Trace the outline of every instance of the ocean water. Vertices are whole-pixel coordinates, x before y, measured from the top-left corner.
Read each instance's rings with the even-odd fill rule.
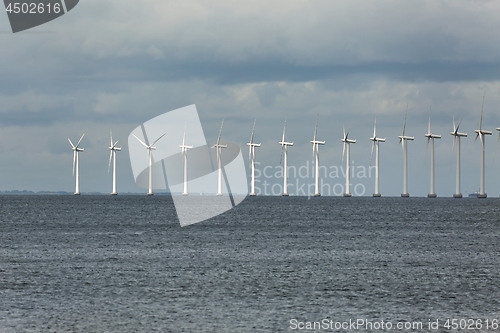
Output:
[[[357,320],[398,323],[423,323],[422,329],[397,330],[394,326],[392,331],[453,332],[443,326],[446,319],[500,320],[500,199],[357,198],[250,197],[234,209],[204,222],[183,228],[179,226],[171,199],[167,196],[35,196],[0,196],[0,332],[287,332],[312,330],[294,330],[294,324],[328,320],[339,323]],[[319,331],[384,331],[359,327],[355,330],[330,327]],[[429,321],[439,320],[438,330],[431,330],[428,326]],[[483,327],[474,332],[500,331]]]

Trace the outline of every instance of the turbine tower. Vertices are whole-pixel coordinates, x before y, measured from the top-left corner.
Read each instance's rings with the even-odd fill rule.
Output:
[[[251,187],[250,196],[254,196],[256,195],[255,188],[255,147],[260,147],[261,145],[259,142],[258,144],[253,142],[254,132],[256,120],[254,120],[254,124],[252,130],[252,132],[249,143],[247,143],[247,146],[249,146],[249,159],[251,166]]]
[[[426,138],[427,136],[427,149],[430,141],[431,145],[431,156],[430,177],[430,191],[428,195],[428,198],[436,198],[437,196],[435,192],[435,172],[434,151],[434,140],[436,139],[440,139],[442,135],[433,134],[431,131],[431,125],[430,116],[429,114],[428,131],[425,135]]]
[[[152,150],[156,150],[156,147],[154,147],[154,143],[155,144],[167,133],[164,133],[164,134],[157,138],[152,144],[148,145],[141,140],[136,136],[133,134],[134,137],[147,149],[148,153],[149,173],[149,187],[147,195],[154,195],[152,187]]]
[[[400,197],[408,197],[410,196],[408,192],[408,176],[407,145],[407,141],[410,140],[414,140],[414,137],[406,136],[405,134],[406,120],[407,116],[408,106],[407,107],[402,134],[401,136],[398,136],[399,140],[399,142],[402,146],[404,162],[403,187],[403,192]]]
[[[479,124],[479,128],[474,131],[476,134],[475,142],[479,136],[481,143],[481,160],[480,183],[480,188],[478,198],[486,198],[487,194],[485,192],[485,135],[491,135],[493,131],[482,130],[482,118],[483,114],[484,102],[485,95],[483,95],[483,101],[481,111]]]
[[[283,170],[283,176],[284,180],[283,191],[282,196],[287,196],[289,195],[287,189],[287,180],[288,176],[287,169],[287,163],[288,157],[287,153],[288,149],[288,146],[293,146],[293,142],[289,142],[285,141],[286,123],[286,118],[285,121],[282,139],[282,141],[278,143],[282,146],[281,151],[280,164],[281,162],[281,158],[283,158],[284,165]]]
[[[324,145],[326,141],[318,141],[317,138],[317,126],[318,120],[317,118],[314,134],[313,140],[311,141],[312,145],[312,151],[315,164],[315,191],[314,196],[317,197],[321,196],[321,194],[319,190],[319,145]]]
[[[73,175],[75,175],[75,195],[80,195],[79,182],[79,152],[84,151],[84,148],[80,148],[79,145],[84,137],[84,133],[79,140],[75,146],[69,138],[68,139],[68,140],[72,147],[73,153],[74,151],[73,162]]]
[[[223,119],[221,126],[218,138],[216,144],[212,146],[212,148],[216,148],[218,172],[218,189],[216,195],[219,196],[223,195],[222,190],[222,162],[221,158],[222,152],[222,148],[227,148],[227,145],[221,145],[220,142],[221,135],[224,121]]]
[[[112,132],[110,132],[110,145],[109,150],[110,148],[110,153],[108,167],[108,174],[111,164],[112,159],[113,160],[113,164],[112,185],[112,191],[111,195],[117,195],[116,182],[116,153],[117,151],[121,151],[121,148],[116,146],[118,142],[113,143],[112,134]]]
[[[346,181],[344,197],[351,197],[352,195],[350,192],[350,144],[352,143],[356,143],[356,140],[350,139],[348,137],[349,133],[349,129],[346,134],[345,129],[345,128],[343,128],[343,133],[344,135],[342,140],[340,141],[344,142],[342,158],[344,158],[344,154],[346,153]]]
[[[188,194],[188,159],[187,157],[188,153],[188,149],[190,149],[194,147],[185,144],[186,126],[185,127],[183,137],[182,145],[180,145],[182,156],[183,154],[184,160],[184,172],[183,187],[183,191],[182,195],[187,196]]]
[[[375,190],[373,196],[374,197],[379,197],[381,196],[379,188],[379,143],[381,142],[385,142],[386,138],[380,138],[376,136],[376,119],[375,117],[374,130],[373,137],[369,140],[373,141],[371,153],[373,157],[374,147],[375,149],[375,162],[376,166],[375,175]]]
[[[457,142],[457,152],[456,173],[456,187],[455,194],[452,196],[455,198],[462,198],[461,190],[460,185],[460,137],[467,137],[467,133],[464,133],[458,132],[461,123],[461,119],[457,127],[455,124],[455,120],[453,117],[453,130],[450,134],[454,136],[453,140],[452,152],[455,145],[455,142]]]

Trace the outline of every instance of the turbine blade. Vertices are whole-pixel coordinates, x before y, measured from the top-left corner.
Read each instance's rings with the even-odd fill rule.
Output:
[[[159,137],[150,145],[151,147],[159,141],[162,137],[166,135],[166,133],[165,133]]]
[[[453,136],[452,151],[452,155],[454,151],[455,142],[457,138],[457,136],[455,135]]]
[[[453,132],[456,133],[457,131],[457,129],[455,121],[455,115],[453,115]]]
[[[72,147],[72,148],[76,148],[75,147],[71,140],[68,138],[68,140],[70,144]]]
[[[403,129],[402,134],[403,137],[405,134],[406,120],[407,118],[408,104],[407,105],[405,116]]]
[[[348,143],[344,142],[343,146],[342,161],[343,162],[344,161],[344,157],[346,145]]]
[[[319,115],[319,111],[318,114],[316,121],[315,129],[314,133],[314,137],[313,141],[316,141],[317,135],[317,128]]]
[[[485,93],[484,91],[483,98],[481,112],[480,116],[479,129],[480,131],[482,127],[482,119],[483,115],[484,103],[485,97]]]
[[[73,177],[75,174],[75,170],[76,160],[76,156],[77,152],[75,149],[74,153],[73,162]]]
[[[431,125],[430,114],[429,114],[428,129],[428,134],[431,134]]]
[[[476,138],[475,136],[474,144],[476,142],[478,137],[479,137],[479,133],[476,133]]]
[[[376,138],[376,116],[375,118],[374,127],[373,138]],[[373,148],[372,151],[373,153]]]
[[[109,160],[108,167],[108,173],[109,175],[110,167],[112,159],[113,150],[110,150]]]
[[[219,145],[222,131],[224,120],[224,118],[222,121],[220,130],[219,135],[217,141],[217,145]]]
[[[256,120],[255,118],[252,130],[252,132],[250,140],[250,144],[254,143],[253,142],[254,132],[256,121]]]
[[[372,165],[373,154],[376,141],[374,140],[372,144],[371,155],[370,161],[370,165]],[[375,134],[374,137],[375,139]]]
[[[286,126],[286,119],[285,117],[284,127],[282,139],[282,142],[285,142],[285,138]]]
[[[81,142],[85,134],[83,134],[80,139],[76,145],[76,147],[79,147],[79,145]]]
[[[431,139],[429,136],[427,139],[426,148],[425,158],[427,155],[429,143]]]
[[[147,143],[145,143],[140,139],[136,136],[134,135],[136,134],[132,134],[144,147],[148,148],[149,147],[145,144]]]
[[[457,133],[458,131],[463,118],[461,118],[456,129]]]
[[[110,132],[110,147],[114,147],[113,143],[112,132],[111,130]]]
[[[184,146],[185,145],[185,141],[186,129],[187,123],[185,123],[184,133],[183,134],[183,138],[182,145]]]
[[[280,164],[281,166],[281,162],[283,159],[283,150],[285,146],[281,145],[281,151],[280,160]]]

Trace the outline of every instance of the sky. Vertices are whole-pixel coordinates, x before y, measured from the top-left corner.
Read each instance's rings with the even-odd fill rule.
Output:
[[[430,114],[433,132],[443,137],[435,141],[436,161],[436,192],[438,196],[452,196],[455,188],[455,162],[452,132],[454,117],[468,137],[461,140],[463,195],[479,189],[480,143],[474,141],[484,94],[483,129],[495,131],[486,140],[486,191],[489,197],[500,197],[500,157],[497,148],[500,99],[500,2],[484,0],[382,0],[378,1],[286,0],[225,1],[219,0],[143,0],[81,0],[77,7],[62,17],[24,32],[12,34],[6,12],[0,16],[0,190],[73,191],[72,150],[66,138],[77,141],[84,132],[80,162],[82,192],[111,192],[111,176],[108,172],[110,130],[123,149],[118,155],[118,192],[147,192],[135,184],[126,141],[132,130],[149,119],[178,108],[195,103],[208,141],[216,141],[221,121],[225,120],[222,139],[241,144],[245,157],[254,119],[256,120],[255,141],[262,143],[255,156],[261,170],[267,166],[274,172],[280,165],[280,142],[285,117],[287,121],[287,140],[295,143],[289,150],[290,167],[311,166],[312,154],[311,145],[315,124],[318,118],[318,138],[327,142],[320,149],[320,163],[328,168],[342,166],[342,127],[350,128],[349,137],[358,141],[350,149],[356,172],[373,164],[371,137],[376,116],[378,135],[388,140],[380,145],[380,187],[383,196],[400,196],[403,184],[403,156],[399,140],[408,104],[406,134],[416,138],[408,144],[409,162],[409,192],[411,196],[426,196],[429,192],[430,154],[425,136]],[[374,188],[374,177],[360,175],[351,180],[359,195],[372,195]],[[290,194],[300,194],[296,185],[312,183],[310,171],[307,177],[291,177]],[[340,189],[345,179],[341,177],[324,180]],[[281,184],[279,177],[270,177],[270,184]]]

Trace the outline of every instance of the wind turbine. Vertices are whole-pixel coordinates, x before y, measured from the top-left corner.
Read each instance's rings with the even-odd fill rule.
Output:
[[[282,139],[282,141],[278,143],[281,144],[281,149],[280,164],[281,162],[281,158],[283,158],[284,165],[283,170],[283,176],[284,180],[283,191],[282,196],[287,196],[289,195],[287,189],[287,180],[288,176],[287,169],[287,163],[288,157],[287,153],[288,149],[288,146],[293,146],[293,142],[286,142],[285,140],[286,124],[286,118],[285,121]]]
[[[110,148],[110,153],[108,167],[108,174],[111,164],[112,159],[113,161],[113,165],[112,186],[112,191],[111,195],[117,195],[116,184],[116,153],[117,151],[121,151],[121,148],[116,146],[118,142],[113,143],[112,134],[112,132],[110,132],[110,145],[109,150]]]
[[[369,140],[373,141],[372,148],[372,155],[373,157],[373,152],[375,147],[375,162],[376,166],[375,173],[375,190],[373,196],[374,197],[380,197],[381,195],[379,189],[379,143],[381,142],[385,142],[386,138],[380,138],[376,136],[376,119],[375,117],[374,130],[373,137]]]
[[[456,173],[456,187],[455,194],[452,196],[455,198],[462,198],[462,196],[460,186],[460,137],[467,137],[467,133],[464,133],[458,132],[461,123],[461,119],[457,127],[455,124],[455,120],[453,117],[453,130],[450,134],[454,136],[453,140],[452,152],[455,145],[455,142],[457,142],[457,152]]]
[[[258,144],[253,142],[254,132],[256,120],[254,120],[254,124],[252,130],[252,132],[249,143],[247,143],[247,146],[249,146],[249,159],[251,166],[251,189],[250,196],[254,196],[256,195],[255,190],[255,147],[260,147],[261,145],[259,142]]]
[[[480,184],[480,190],[477,198],[486,198],[487,194],[485,192],[485,135],[491,135],[493,131],[482,130],[482,120],[484,104],[485,94],[483,96],[483,100],[480,117],[479,125],[479,129],[475,130],[476,135],[475,142],[479,136],[481,143],[481,161]]]
[[[340,141],[344,142],[342,158],[344,158],[344,153],[346,153],[346,181],[344,197],[351,197],[352,195],[350,192],[350,144],[352,143],[356,143],[356,140],[350,139],[348,137],[349,133],[349,129],[346,134],[346,132],[345,131],[345,126],[343,129],[343,133],[344,135],[342,140]]]
[[[426,138],[427,136],[427,150],[430,141],[431,143],[431,156],[430,177],[430,191],[428,195],[428,198],[436,198],[437,196],[435,192],[435,172],[434,151],[434,140],[436,139],[440,139],[442,135],[433,134],[431,131],[431,125],[430,116],[429,114],[428,131],[425,135]]]
[[[185,144],[186,126],[185,127],[183,137],[182,145],[180,145],[182,155],[184,156],[184,172],[183,187],[183,191],[182,195],[186,196],[187,194],[188,196],[188,159],[187,157],[188,153],[188,149],[190,149],[194,147]]]
[[[313,158],[315,158],[315,191],[314,196],[317,197],[321,196],[321,194],[319,190],[319,145],[324,145],[326,141],[318,141],[317,138],[317,126],[318,120],[317,118],[314,134],[313,140],[309,142],[313,143],[312,144],[312,148]]]
[[[134,137],[147,149],[148,153],[149,173],[149,187],[147,195],[154,195],[152,187],[152,150],[156,150],[156,147],[154,147],[154,143],[155,144],[167,133],[164,133],[164,134],[157,138],[152,144],[148,145],[141,140],[136,136],[133,134]]]
[[[222,148],[227,148],[227,145],[221,145],[220,142],[221,135],[224,121],[223,119],[221,126],[218,138],[216,144],[212,146],[212,148],[216,148],[217,156],[218,176],[218,189],[216,195],[219,196],[223,195],[222,192],[222,162],[221,158],[222,152]]]
[[[404,162],[403,188],[403,192],[400,197],[408,197],[410,196],[408,192],[408,177],[407,148],[407,141],[410,140],[414,140],[414,137],[406,136],[405,133],[406,121],[408,108],[408,104],[407,106],[402,134],[401,136],[398,136],[399,140],[399,143],[403,145],[402,146]]]
[[[73,175],[75,175],[75,195],[80,195],[79,184],[79,157],[78,159],[79,152],[84,151],[84,148],[79,148],[79,144],[80,144],[85,134],[83,134],[75,146],[69,138],[68,139],[68,140],[72,147],[73,153],[74,151],[73,162]]]

